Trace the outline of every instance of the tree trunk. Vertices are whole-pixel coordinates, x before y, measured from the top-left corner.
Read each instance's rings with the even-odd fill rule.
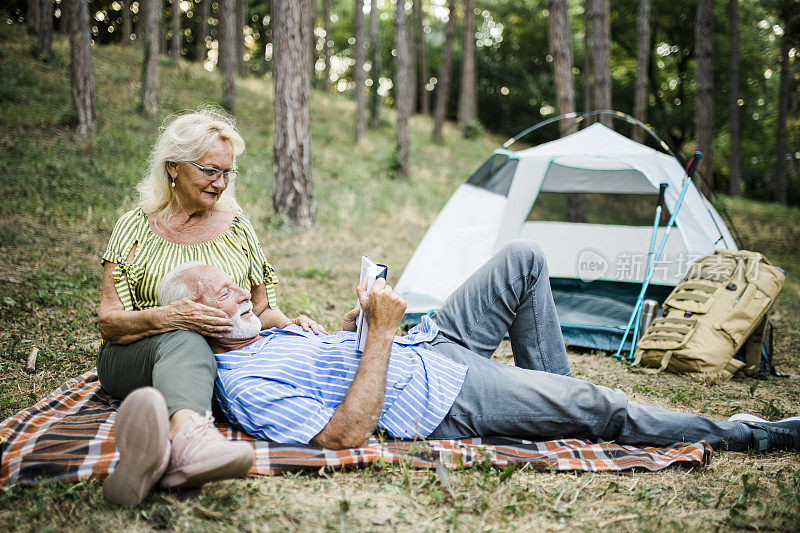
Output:
[[[549,13],[547,20],[550,47],[553,58],[553,67],[558,109],[559,114],[571,113],[575,111],[575,96],[572,70],[573,56],[567,0],[547,0],[545,5]],[[565,136],[575,132],[575,120],[569,119],[563,119],[559,124],[561,135]]]
[[[408,91],[410,103],[410,113],[413,115],[417,110],[417,77],[417,55],[418,51],[416,35],[414,30],[415,26],[415,21],[419,7],[419,0],[411,0],[411,11],[410,16],[406,18],[409,56],[408,54],[408,82],[409,84]]]
[[[409,165],[408,161],[410,148],[409,143],[408,119],[411,112],[411,104],[409,90],[409,49],[407,17],[405,7],[405,2],[401,0],[396,3],[395,34],[395,50],[396,48],[394,91],[395,95],[397,120],[396,127],[396,159],[395,178],[403,180],[408,178]]]
[[[96,132],[96,120],[95,89],[89,21],[88,0],[67,0],[65,7],[62,3],[62,9],[67,8],[70,12],[70,38],[71,105],[77,119],[77,132],[85,138]]]
[[[309,49],[310,57],[309,61],[310,65],[310,82],[312,86],[316,86],[316,60],[317,56],[316,51],[316,37],[315,32],[318,13],[317,6],[317,0],[309,0]]]
[[[244,59],[245,50],[244,31],[247,23],[248,9],[248,0],[236,0],[236,25],[235,30],[236,52],[236,64],[239,76],[244,77],[247,72],[247,66]]]
[[[274,181],[272,202],[276,213],[297,224],[308,227],[313,224],[314,211],[312,200],[310,137],[310,84],[308,62],[308,18],[309,14],[308,0],[281,0],[274,13],[279,14],[274,21],[274,117],[273,176]]]
[[[355,97],[356,105],[355,120],[354,139],[357,143],[363,135],[366,127],[365,109],[366,105],[365,86],[365,74],[364,67],[366,51],[365,48],[365,29],[363,9],[364,0],[355,0],[354,7],[354,34],[355,39],[354,48],[354,53],[355,61],[353,73],[353,77],[355,88]]]
[[[417,43],[417,47],[419,54],[419,72],[418,85],[420,97],[420,110],[423,115],[431,115],[430,102],[430,95],[427,86],[429,82],[428,49],[424,29],[424,19],[425,13],[423,0],[419,0],[420,4],[417,14],[416,27]]]
[[[697,138],[697,149],[703,153],[704,157],[698,165],[698,170],[707,183],[702,184],[707,188],[706,193],[711,194],[714,189],[713,162],[713,138],[714,134],[713,113],[714,100],[713,71],[713,45],[712,41],[713,29],[713,12],[714,0],[699,0],[698,4],[695,31],[696,109],[695,123]]]
[[[740,85],[739,58],[739,23],[738,0],[729,0],[729,113],[730,145],[729,166],[729,194],[734,197],[739,196],[741,180],[741,138],[739,97]]]
[[[200,0],[200,10],[198,24],[198,29],[196,43],[196,52],[197,60],[201,63],[205,63],[207,56],[207,45],[206,41],[209,34],[209,26],[208,21],[210,14],[210,6],[211,0]]]
[[[161,21],[163,9],[160,0],[145,0],[144,19],[144,58],[142,88],[142,111],[149,116],[156,116],[158,108],[158,95],[159,75],[158,60],[161,36]]]
[[[221,72],[223,77],[222,106],[232,114],[236,113],[236,91],[235,82],[237,66],[236,56],[237,50],[236,19],[236,0],[219,0],[219,39],[220,57],[222,64]]]
[[[130,7],[131,0],[122,0],[121,4],[122,18],[122,26],[120,39],[121,45],[126,45],[130,44],[131,39],[130,39],[132,31],[132,23]]]
[[[474,14],[475,0],[465,0],[465,15],[463,29],[462,62],[461,79],[459,90],[458,121],[462,131],[469,122],[477,120],[477,105],[475,55],[475,21]]]
[[[441,63],[438,81],[436,88],[436,93],[434,117],[434,125],[432,137],[435,142],[440,143],[443,141],[442,130],[446,115],[449,92],[449,84],[451,72],[455,34],[456,15],[455,10],[455,0],[449,0],[449,12],[445,35],[445,41],[443,46]]]
[[[330,92],[331,88],[330,72],[331,54],[331,32],[330,9],[330,0],[323,0],[323,25],[325,36],[323,44],[323,57],[324,61],[323,72],[322,87],[325,92]]]
[[[651,4],[650,0],[639,0],[639,4],[637,20],[637,62],[635,80],[634,111],[634,117],[645,124],[647,113],[647,103],[648,75],[650,51],[650,18]],[[633,140],[640,143],[644,142],[644,131],[641,127],[633,126]]]
[[[69,0],[62,0],[60,6],[60,10],[61,14],[60,16],[59,31],[68,35],[70,30],[70,25],[69,18],[71,10],[69,6]]]
[[[41,5],[40,0],[27,0],[26,15],[26,23],[29,31],[39,33],[39,21]]]
[[[547,0],[546,7],[549,13],[547,21],[550,47],[553,58],[553,67],[556,90],[558,110],[559,114],[571,113],[575,111],[575,101],[574,84],[572,71],[573,61],[573,54],[571,38],[570,23],[567,0]],[[567,194],[566,220],[572,222],[585,222],[582,194]],[[564,119],[559,122],[560,133],[562,137],[576,132],[576,122],[572,119]]]
[[[599,110],[605,110],[612,109],[610,63],[610,49],[611,45],[610,32],[610,21],[609,0],[592,0],[591,19],[592,17],[593,56],[592,60],[594,72],[594,109]],[[613,127],[611,117],[602,117],[598,120],[608,127]]]
[[[584,28],[584,45],[583,49],[584,57],[583,87],[584,93],[584,112],[589,112],[593,110],[592,96],[594,83],[594,71],[592,62],[593,52],[592,44],[593,42],[593,22],[591,17],[593,0],[584,0],[583,4],[584,8],[583,20]],[[591,119],[587,119],[587,123],[591,123]]]
[[[161,29],[161,37],[160,54],[169,54],[169,41],[167,37],[167,33],[166,22]],[[161,3],[160,9],[164,12],[164,7]],[[162,18],[163,14],[162,12]]]
[[[40,0],[39,17],[38,46],[38,52],[41,58],[46,59],[52,57],[52,45],[54,24],[53,23],[53,13],[54,9],[53,0]]]
[[[133,35],[132,33],[133,40],[143,41],[143,36],[145,32],[145,5],[147,0],[138,0],[137,10],[134,17],[132,14]]]
[[[379,34],[379,26],[377,0],[371,0],[369,24],[370,44],[369,48],[371,65],[370,74],[371,83],[370,102],[370,118],[369,127],[372,129],[378,129],[379,125],[380,96],[378,93],[381,64],[381,56]]]
[[[172,30],[170,51],[170,55],[174,63],[179,62],[181,53],[182,35],[182,25],[180,4],[180,0],[171,0],[171,20]]]
[[[788,186],[786,172],[786,154],[787,122],[790,94],[791,69],[789,52],[792,47],[793,35],[791,13],[791,1],[785,1],[782,7],[784,32],[781,41],[779,64],[781,69],[779,88],[778,109],[776,140],[776,156],[774,201],[784,205],[788,204]]]

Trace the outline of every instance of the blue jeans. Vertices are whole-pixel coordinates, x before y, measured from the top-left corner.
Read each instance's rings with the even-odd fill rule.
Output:
[[[639,404],[628,400],[624,392],[572,378],[551,292],[546,261],[539,246],[525,241],[514,241],[506,246],[453,293],[433,317],[441,331],[426,347],[469,367],[462,389],[445,419],[427,438],[446,439],[497,435],[533,439],[576,438],[612,440],[621,444],[667,446],[675,443],[705,440],[715,448],[725,441],[730,450],[746,450],[750,439],[750,428],[738,422],[714,422],[704,417]],[[503,365],[489,360],[508,331],[516,366]]]

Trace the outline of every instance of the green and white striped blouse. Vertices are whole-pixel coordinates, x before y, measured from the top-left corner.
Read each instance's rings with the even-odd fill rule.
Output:
[[[241,215],[235,215],[231,226],[222,234],[207,242],[194,245],[180,245],[164,239],[153,232],[146,215],[140,207],[125,214],[117,221],[102,260],[116,263],[113,273],[116,290],[126,310],[141,310],[157,306],[156,287],[162,277],[175,267],[186,262],[198,260],[221,269],[233,277],[237,284],[248,291],[261,283],[265,283],[270,307],[277,308],[275,288],[276,279],[273,268],[267,261],[254,230],[249,221]],[[127,258],[135,243],[137,247],[132,261],[128,263]]]

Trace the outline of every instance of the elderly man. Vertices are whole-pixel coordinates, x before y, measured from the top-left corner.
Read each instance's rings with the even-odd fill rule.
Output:
[[[725,446],[731,450],[800,449],[800,418],[770,423],[754,417],[717,422],[702,417],[629,402],[624,393],[571,377],[550,290],[546,263],[538,246],[516,241],[502,250],[460,287],[431,319],[427,317],[405,337],[394,336],[405,309],[405,301],[380,279],[368,295],[362,286],[356,290],[370,326],[364,354],[355,352],[355,309],[344,316],[343,331],[321,336],[295,326],[261,331],[247,292],[237,286],[230,276],[210,266],[190,264],[180,266],[162,279],[158,294],[161,305],[191,294],[199,294],[201,303],[223,310],[236,323],[235,331],[222,337],[207,337],[218,363],[216,390],[220,404],[230,420],[254,436],[278,442],[311,444],[336,449],[361,446],[379,428],[395,438],[458,438],[495,435],[541,439],[568,437],[611,440],[624,444],[666,446],[677,442],[707,440],[714,448]],[[488,361],[507,330],[510,336],[516,367]]]

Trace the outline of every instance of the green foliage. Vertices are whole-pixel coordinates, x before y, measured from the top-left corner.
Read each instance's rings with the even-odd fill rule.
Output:
[[[741,476],[742,484],[742,490],[735,497],[734,501],[729,507],[729,514],[726,521],[729,526],[739,528],[744,527],[748,522],[749,518],[746,511],[752,503],[752,499],[760,489],[757,481],[750,481],[750,474],[745,474]]]
[[[714,27],[715,157],[715,182],[718,190],[727,191],[729,159],[737,156],[741,161],[744,194],[753,198],[771,199],[774,192],[775,147],[779,61],[780,27],[784,25],[778,0],[740,1],[740,109],[742,140],[740,153],[730,154],[729,111],[727,96],[730,91],[728,71],[729,50],[727,2],[716,2]],[[489,130],[510,136],[557,113],[544,0],[478,0],[477,7],[478,104],[481,123]],[[694,145],[694,31],[696,0],[651,0],[651,48],[647,120],[676,152],[690,153]],[[611,13],[613,108],[632,114],[636,65],[636,23],[638,0],[616,0]],[[353,79],[353,2],[331,2],[331,34],[323,36],[322,9],[317,9],[315,43],[319,58],[325,39],[331,44],[335,92],[351,95]],[[272,65],[272,1],[248,0],[247,43],[247,70],[256,75],[270,77]],[[447,12],[442,3],[430,4],[423,15],[424,39],[429,54],[429,71],[423,75],[430,81],[433,97],[438,82]],[[122,21],[120,1],[101,0],[92,3],[91,27],[95,44],[119,43]],[[793,81],[788,136],[790,204],[800,204],[800,160],[793,154],[800,153],[800,116],[796,112],[800,91]],[[568,0],[573,39],[576,109],[584,110],[584,85],[583,0]],[[394,78],[394,2],[381,2],[379,16],[380,73],[385,85]],[[183,55],[195,61],[199,5],[190,1],[183,22]],[[454,118],[457,109],[461,61],[461,31],[458,27],[447,114]],[[526,141],[536,144],[558,137],[556,124],[530,135]],[[25,0],[11,0],[8,10],[14,20],[24,19]],[[212,2],[210,40],[217,40],[218,2]],[[167,37],[172,33],[168,4],[163,17]],[[797,78],[799,61],[790,62],[790,77]],[[66,110],[58,120],[69,125],[73,119]],[[384,104],[393,105],[391,89],[383,96]],[[10,86],[7,97],[18,100],[21,96]],[[460,27],[464,9],[458,4],[456,16]],[[133,20],[135,29],[140,19],[137,2]],[[627,135],[630,126],[618,122],[618,129]],[[56,49],[52,61],[65,64]],[[169,67],[170,59],[162,56],[162,66]],[[316,79],[320,78],[322,69],[318,61]],[[480,129],[465,135],[480,135]]]
[[[462,131],[463,134],[466,139],[475,139],[480,137],[485,134],[485,130],[480,122],[476,120],[473,120],[468,122],[463,126]]]

